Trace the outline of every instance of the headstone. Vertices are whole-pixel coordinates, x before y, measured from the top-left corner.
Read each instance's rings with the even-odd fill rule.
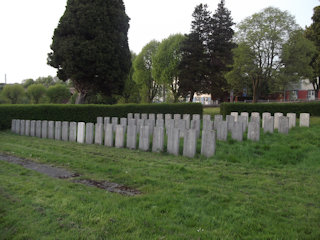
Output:
[[[127,118],[121,118],[120,121],[120,126],[121,124],[124,128],[125,133],[126,132],[127,124]]]
[[[149,135],[150,137],[153,133],[155,123],[153,119],[147,119],[145,122],[145,126],[149,126]]]
[[[156,115],[157,119],[158,120],[162,119],[163,121],[163,114],[161,113]]]
[[[203,120],[203,129],[201,130],[206,131],[212,131],[214,129],[213,126],[213,121],[209,120]]]
[[[181,118],[181,114],[174,114],[174,120],[180,120]]]
[[[259,117],[260,119],[260,113],[258,112],[252,112],[251,115],[251,117]]]
[[[86,129],[85,134],[86,144],[93,144],[94,137],[93,133],[94,135],[94,124],[92,123],[86,123],[86,127],[85,125]]]
[[[235,123],[235,117],[230,115],[227,115],[226,118],[228,129],[228,131],[232,131],[234,123]]]
[[[154,128],[153,138],[152,147],[152,152],[161,152],[163,151],[164,141],[164,127],[158,127],[158,126]],[[162,121],[164,120],[160,119],[158,120],[162,120]]]
[[[137,131],[139,135],[140,133],[141,127],[144,126],[145,122],[145,120],[143,119],[138,119],[137,122]]]
[[[153,113],[149,113],[149,118],[150,120],[154,120],[155,123],[156,117],[154,113]]]
[[[264,112],[262,115],[262,128],[264,128],[264,123],[266,118],[271,116],[271,113],[267,112]]]
[[[103,122],[105,126],[110,123],[110,117],[104,117],[104,122]]]
[[[238,116],[238,122],[242,123],[243,130],[243,134],[245,132],[248,126],[248,120],[246,116],[240,116],[242,115]]]
[[[300,120],[299,118],[300,122],[300,127],[309,127],[310,123],[310,114],[308,113],[300,113]]]
[[[128,120],[131,119],[133,119],[134,118],[133,113],[128,113],[127,116]]]
[[[169,132],[173,130],[175,122],[175,120],[173,119],[168,119],[166,122],[166,134],[168,135]]]
[[[148,151],[149,149],[150,139],[149,126],[142,126],[141,129],[139,137],[139,149],[143,151]]]
[[[190,129],[190,123],[191,117],[190,119],[190,114],[183,114],[183,118],[186,122],[186,129]]]
[[[215,115],[214,118],[214,130],[217,130],[219,122],[223,121],[223,116],[221,115]]]
[[[97,117],[97,123],[103,123],[104,120],[103,117]]]
[[[238,112],[231,112],[230,115],[233,116],[234,116],[234,121],[238,121],[238,114],[239,116]]]
[[[260,127],[260,116],[254,115],[252,116],[251,117],[251,122],[255,122],[259,124]]]
[[[172,114],[165,114],[165,127],[168,128],[168,127],[167,124],[168,126],[168,121],[171,120],[172,120]]]
[[[31,122],[30,120],[26,120],[25,123],[25,134],[26,136],[30,136],[30,130],[31,124],[30,126]]]
[[[162,119],[157,119],[156,122],[156,127],[160,127],[164,128],[164,120]]]
[[[69,129],[69,141],[72,142],[76,142],[77,140],[77,123],[75,122],[70,122]]]
[[[183,156],[192,158],[194,157],[196,153],[197,137],[196,133],[196,129],[190,129],[185,132],[186,137],[185,135],[184,139],[183,152]]]
[[[218,121],[217,132],[217,140],[224,141],[228,140],[227,139],[228,134],[227,121],[220,121],[219,123]]]
[[[148,114],[146,113],[142,113],[141,115],[141,119],[147,120],[148,118]]]
[[[175,122],[175,128],[178,128],[180,131],[180,138],[184,137],[186,129],[186,121],[182,119],[177,119],[179,120],[174,120]]]
[[[43,120],[41,123],[41,138],[47,138],[48,136],[48,122],[47,120]]]
[[[273,133],[274,131],[274,117],[272,116],[266,116],[264,119],[264,125],[263,130],[264,128],[264,133]]]
[[[260,126],[258,122],[253,121],[249,123],[248,128],[247,138],[253,141],[259,141],[260,139]]]
[[[105,133],[104,142],[105,146],[112,147],[113,147],[113,125],[111,124],[107,124],[107,126],[105,128]]]
[[[200,119],[194,119],[192,120],[191,121],[191,125],[190,129],[196,129],[197,137],[198,139],[200,135],[200,126],[201,124]]]
[[[201,152],[201,155],[203,155],[208,158],[214,155],[215,154],[216,144],[215,131],[203,131],[202,134]],[[220,124],[222,123],[221,121]]]
[[[192,116],[192,120],[201,120],[200,115],[201,114],[193,114]]]
[[[61,134],[63,142],[64,141],[69,141],[69,122],[63,121],[62,124],[62,129]]]
[[[128,119],[128,126],[137,125],[137,120],[133,118],[132,119]]]
[[[15,128],[15,132],[16,134],[20,134],[20,128],[21,120],[17,119],[15,123],[16,123]],[[41,120],[40,122],[40,130],[41,128]],[[40,137],[41,135],[41,129],[40,131]]]
[[[42,126],[42,121],[41,120],[37,120],[36,123],[36,137],[37,137],[41,138]]]
[[[61,140],[61,130],[62,132],[61,123],[62,125],[61,121],[56,121],[55,124],[55,140]]]
[[[176,128],[172,128],[172,130],[168,132],[167,148],[167,152],[174,155],[178,156],[179,154],[179,152],[180,134],[179,132],[180,130]]]
[[[203,121],[211,121],[211,115],[205,114],[203,116]]]
[[[112,117],[111,122],[113,126],[113,130],[115,133],[116,127],[118,124],[118,117]]]
[[[288,134],[289,130],[289,118],[284,116],[280,116],[282,117],[279,117],[279,123],[278,132],[284,134]]]
[[[290,129],[296,126],[296,113],[287,113],[287,117],[289,118],[289,129]]]
[[[125,126],[124,126],[120,124],[116,126],[115,141],[115,147],[118,148],[124,148],[125,138]]]
[[[48,138],[50,139],[54,139],[55,127],[55,122],[53,121],[49,121],[48,124]]]
[[[15,133],[16,119],[12,119],[11,124],[11,132]]]
[[[130,149],[136,149],[137,141],[137,126],[135,125],[128,125],[127,134],[127,138],[126,147]]]
[[[140,120],[140,113],[134,113],[134,120],[135,118],[137,122],[139,118]]]
[[[20,133],[18,134],[22,135],[25,135],[25,120],[21,120],[20,123]]]
[[[103,133],[104,127],[103,123],[96,123],[95,126],[95,144],[102,145],[103,141]]]
[[[247,123],[248,125],[249,119],[249,113],[247,112],[241,112],[240,116],[248,117],[247,118],[248,122]]]
[[[236,140],[237,141],[243,141],[243,130],[242,123],[236,122],[235,121],[233,127],[231,131],[232,139]]]
[[[30,135],[31,137],[35,137],[36,135],[36,121],[35,120],[31,120],[30,125]]]
[[[284,113],[274,113],[274,129],[278,129],[279,125],[279,117],[284,115],[282,114]]]
[[[83,144],[85,142],[85,138],[86,126],[84,122],[78,122],[77,131],[77,142]]]

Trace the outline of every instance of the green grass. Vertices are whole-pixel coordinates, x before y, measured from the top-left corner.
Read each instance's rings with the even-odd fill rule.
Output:
[[[211,115],[211,116],[213,120],[214,115],[220,114],[220,108],[218,107],[210,107],[208,108],[203,108],[203,114],[206,114]]]
[[[81,178],[88,178],[120,183],[140,190],[144,194],[133,197],[127,197],[84,185],[72,183],[67,180],[54,179],[16,165],[0,161],[0,239],[320,239],[320,118],[312,118],[311,128],[293,128],[288,135],[274,134],[263,135],[259,143],[246,140],[241,143],[230,140],[226,142],[218,142],[216,155],[208,159],[198,156],[194,159],[134,150],[107,148],[103,146],[88,145],[19,136],[7,132],[0,132],[0,152],[31,159],[38,162],[60,166],[81,174]]]

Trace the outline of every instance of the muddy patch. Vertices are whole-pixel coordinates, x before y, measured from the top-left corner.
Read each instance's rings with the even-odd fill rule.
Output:
[[[78,173],[74,173],[62,168],[55,167],[47,164],[37,163],[30,160],[13,156],[2,154],[0,154],[0,160],[5,161],[11,163],[17,164],[25,168],[36,171],[43,174],[54,178],[63,179],[68,179],[75,183],[83,184],[88,186],[95,187],[105,190],[109,192],[116,193],[123,195],[129,196],[133,196],[141,194],[141,192],[135,189],[130,188],[126,186],[115,183],[104,181],[97,181],[89,179],[80,179],[76,177],[82,177]]]

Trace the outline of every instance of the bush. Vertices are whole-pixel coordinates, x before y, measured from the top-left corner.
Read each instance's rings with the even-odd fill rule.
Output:
[[[220,107],[220,113],[225,116],[231,113],[232,112],[247,112],[249,113],[254,112],[258,112],[261,114],[264,112],[269,112],[272,114],[279,112],[286,114],[287,113],[298,113],[296,114],[305,113],[310,113],[311,116],[320,116],[320,102],[310,102],[306,103],[258,103],[254,104],[244,103],[222,103]]]
[[[59,84],[55,84],[57,85],[51,86],[49,87],[47,91],[47,96],[49,97],[50,101],[50,103],[63,103],[68,102],[69,98],[70,98],[71,94],[67,86],[65,85]]]
[[[137,104],[115,105],[59,105],[55,104],[45,105],[0,105],[0,130],[10,128],[12,119],[39,120],[67,121],[86,122],[96,122],[96,118],[99,116],[122,117],[127,117],[127,113],[168,113],[175,114],[173,113],[188,114],[202,114],[202,105],[197,103],[183,103],[179,104]]]

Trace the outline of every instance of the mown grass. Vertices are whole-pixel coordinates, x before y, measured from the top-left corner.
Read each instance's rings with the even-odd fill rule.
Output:
[[[312,118],[311,128],[296,128],[291,130],[289,135],[273,134],[262,135],[261,141],[257,143],[246,140],[241,143],[230,140],[226,142],[218,142],[216,155],[208,159],[198,156],[194,159],[154,153],[119,149],[19,136],[7,132],[0,132],[0,152],[31,159],[35,161],[60,166],[81,174],[81,178],[87,178],[115,182],[139,189],[144,194],[133,197],[128,197],[64,180],[54,179],[16,165],[0,161],[0,239],[320,239],[320,118]]]

